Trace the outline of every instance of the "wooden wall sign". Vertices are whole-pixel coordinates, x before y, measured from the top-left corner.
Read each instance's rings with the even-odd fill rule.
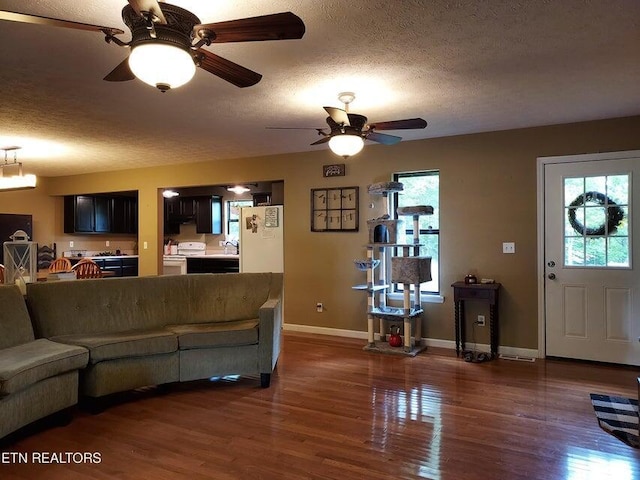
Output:
[[[345,164],[334,164],[330,165],[323,165],[323,177],[345,176]]]

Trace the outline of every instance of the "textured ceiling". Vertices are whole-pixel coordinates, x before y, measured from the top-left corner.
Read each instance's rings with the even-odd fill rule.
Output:
[[[175,4],[191,11],[207,23],[292,10],[306,23],[306,35],[300,40],[213,45],[205,48],[264,75],[260,84],[242,90],[200,69],[189,84],[164,94],[138,81],[111,83],[101,79],[128,55],[126,50],[106,44],[102,34],[53,27],[0,21],[0,146],[21,145],[19,156],[27,171],[47,176],[324,149],[327,145],[309,146],[318,138],[314,130],[268,130],[267,126],[324,127],[324,105],[341,107],[336,94],[353,90],[357,96],[350,109],[376,122],[421,116],[430,123],[425,131],[389,131],[407,140],[640,114],[640,2],[636,0],[479,1],[301,0],[172,0]],[[0,9],[126,29],[120,16],[125,0],[0,0]]]

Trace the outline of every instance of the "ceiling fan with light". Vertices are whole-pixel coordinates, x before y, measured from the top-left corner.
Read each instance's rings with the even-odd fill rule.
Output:
[[[132,80],[136,77],[164,92],[172,88],[177,88],[191,80],[197,66],[241,88],[252,86],[261,81],[262,75],[212,53],[202,47],[217,43],[297,39],[303,38],[305,26],[302,20],[291,12],[286,12],[207,24],[202,24],[199,18],[187,10],[167,3],[160,3],[156,0],[128,0],[128,4],[122,10],[123,21],[131,31],[131,41],[124,42],[115,36],[125,34],[122,29],[7,11],[0,11],[0,20],[53,26],[104,33],[106,42],[131,49],[130,55],[106,76],[103,80],[116,82]]]
[[[381,122],[369,123],[366,116],[353,113],[349,113],[349,105],[355,98],[355,94],[351,92],[341,92],[337,98],[344,104],[344,109],[326,106],[322,108],[330,115],[325,119],[329,127],[329,133],[323,128],[314,128],[322,138],[310,145],[317,145],[327,143],[333,152],[345,158],[357,154],[363,149],[365,139],[386,145],[392,145],[401,141],[403,137],[380,133],[379,130],[425,129],[428,123],[423,118],[415,118]],[[299,128],[297,127],[282,127],[286,128]],[[276,129],[280,127],[268,127]]]

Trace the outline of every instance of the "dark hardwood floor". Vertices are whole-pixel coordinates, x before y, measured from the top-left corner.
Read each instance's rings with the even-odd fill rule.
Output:
[[[26,432],[3,447],[0,480],[75,479],[168,479],[368,479],[413,478],[482,480],[509,479],[625,480],[640,479],[640,451],[627,446],[599,428],[590,403],[590,392],[635,397],[638,369],[539,359],[534,363],[500,360],[483,363],[466,363],[450,351],[430,349],[413,358],[364,352],[362,340],[286,333],[278,369],[268,389],[260,389],[258,378],[241,378],[173,385],[164,390],[149,389],[128,394],[97,416],[75,408],[71,424]],[[96,453],[98,463],[73,463],[73,454]],[[35,463],[32,458],[56,454],[69,463]],[[22,454],[27,458],[26,464],[19,461]]]

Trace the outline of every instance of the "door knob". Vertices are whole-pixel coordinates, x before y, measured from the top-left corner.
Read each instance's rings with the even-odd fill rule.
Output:
[[[546,264],[550,267],[555,267],[555,263],[554,261],[550,261]]]
[[[552,280],[556,279],[556,275],[553,273],[549,273],[548,276],[548,278]]]

